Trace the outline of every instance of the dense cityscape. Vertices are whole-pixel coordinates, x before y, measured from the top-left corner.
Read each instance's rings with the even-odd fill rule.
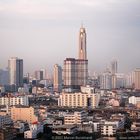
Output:
[[[54,64],[52,76],[48,76],[45,69],[37,70],[33,73],[28,73],[24,75],[23,69],[24,63],[23,59],[15,57],[11,57],[8,61],[8,69],[0,69],[0,140],[36,139],[40,140],[71,139],[94,139],[92,140],[100,139],[115,139],[119,140],[128,139],[140,139],[140,68],[137,68],[128,74],[118,72],[118,61],[114,59],[110,61],[110,65],[105,68],[102,73],[95,73],[92,75],[89,74],[87,54],[87,36],[86,29],[81,25],[79,32],[79,47],[78,58],[64,58],[63,67],[58,64]]]

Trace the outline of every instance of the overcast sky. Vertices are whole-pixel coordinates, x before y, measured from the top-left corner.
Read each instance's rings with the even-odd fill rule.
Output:
[[[120,72],[128,72],[140,66],[140,0],[0,0],[0,68],[5,68],[7,65],[7,61],[10,57],[15,56],[23,58],[24,62],[24,68],[26,72],[30,72],[37,69],[46,68],[51,70],[54,64],[57,63],[63,66],[63,60],[67,57],[78,57],[78,37],[79,29],[82,23],[83,23],[87,33],[87,50],[89,63],[89,67],[90,71],[103,71],[113,58],[118,60]]]

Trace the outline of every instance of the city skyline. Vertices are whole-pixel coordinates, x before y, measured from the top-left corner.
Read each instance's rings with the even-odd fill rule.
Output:
[[[140,66],[140,62],[138,61],[140,58],[139,52],[140,50],[139,44],[140,26],[140,9],[139,11],[140,2],[137,0],[122,1],[118,0],[97,0],[91,1],[83,0],[71,1],[61,0],[58,2],[55,0],[49,1],[39,0],[41,1],[33,0],[29,1],[25,0],[8,0],[6,1],[0,1],[0,18],[1,22],[0,27],[0,48],[2,52],[0,58],[1,62],[0,64],[0,68],[4,68],[8,66],[7,60],[11,57],[18,57],[24,59],[24,66],[25,72],[32,72],[35,70],[43,68],[53,69],[53,65],[57,63],[62,66],[63,64],[63,60],[68,57],[77,57],[78,51],[78,32],[82,22],[86,29],[87,37],[87,54],[89,62],[89,71],[102,71],[105,69],[106,65],[110,63],[113,58],[118,59],[118,72],[127,72],[131,71]]]

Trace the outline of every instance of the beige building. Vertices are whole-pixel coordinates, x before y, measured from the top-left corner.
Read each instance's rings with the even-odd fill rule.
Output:
[[[55,64],[53,70],[53,81],[54,91],[61,92],[62,88],[62,70],[61,66],[60,66],[57,64]]]
[[[58,100],[58,106],[62,106],[75,107],[88,107],[88,106],[93,108],[98,107],[99,102],[100,98],[100,94],[98,93],[84,93],[80,92],[76,93],[69,92],[71,93],[67,92],[62,92],[60,95],[59,99]]]
[[[27,121],[28,123],[32,123],[38,121],[38,113],[36,109],[32,107],[24,106],[13,106],[11,109],[11,117],[13,121],[22,120],[23,121]]]
[[[135,88],[136,90],[140,90],[140,68],[137,68],[134,72],[134,80]]]

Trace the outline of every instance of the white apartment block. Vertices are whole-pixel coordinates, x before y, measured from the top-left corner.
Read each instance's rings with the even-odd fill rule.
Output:
[[[136,105],[136,104],[140,103],[140,97],[131,96],[130,98],[129,96],[129,103]]]
[[[105,136],[114,136],[116,133],[117,129],[123,128],[124,126],[124,122],[122,119],[121,121],[119,120],[115,121],[117,120],[109,120],[111,121],[102,120],[100,123],[101,134]]]
[[[86,118],[87,117],[87,113],[83,111],[79,112],[75,111],[76,112],[68,113],[64,116],[64,124],[70,124],[68,125],[73,124],[82,124]]]
[[[71,93],[67,92],[62,92],[60,95],[59,99],[58,100],[58,106],[62,106],[73,107],[87,107],[89,106],[93,108],[99,107],[98,106],[100,98],[100,94],[98,93],[84,93],[80,92],[76,93],[69,92]]]
[[[9,97],[0,97],[0,105],[10,105],[8,106],[21,105],[28,106],[29,104],[28,96],[11,96]]]

